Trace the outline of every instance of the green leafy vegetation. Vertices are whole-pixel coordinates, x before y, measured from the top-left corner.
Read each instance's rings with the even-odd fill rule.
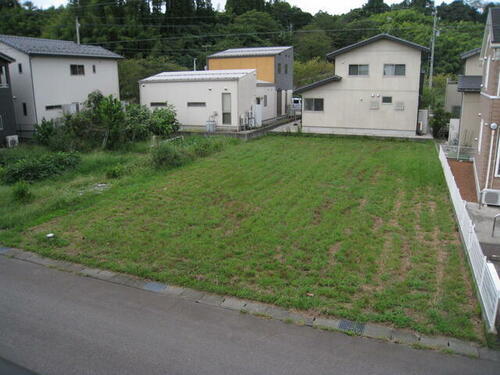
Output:
[[[14,185],[12,191],[14,200],[23,203],[27,203],[33,200],[34,196],[30,189],[30,187],[28,183],[24,181],[20,181]]]
[[[80,161],[79,155],[72,153],[56,152],[58,153],[47,153],[37,157],[32,156],[28,154],[23,158],[21,158],[11,163],[6,164],[2,172],[2,178],[5,183],[12,184],[21,181],[26,181],[31,182],[62,174],[62,173],[68,169],[74,168]]]
[[[24,205],[11,199],[8,186],[0,185],[0,244],[25,248],[44,255],[222,294],[257,300],[321,315],[384,323],[421,332],[483,341],[479,308],[455,225],[446,187],[433,143],[425,143],[341,137],[270,136],[258,140],[236,145],[227,144],[221,152],[211,153],[200,138],[173,141],[164,151],[170,161],[172,150],[191,149],[190,154],[211,155],[172,169],[152,168],[148,149],[140,144],[129,151],[99,151],[82,155],[82,162],[74,169],[58,177],[31,184],[35,199]],[[117,180],[106,177],[108,169],[121,165],[129,172]],[[55,233],[59,242],[46,242],[45,233]],[[97,183],[107,183],[107,189],[95,189]]]
[[[151,112],[147,107],[136,104],[130,104],[123,107],[120,101],[111,96],[105,97],[97,91],[90,94],[85,104],[85,109],[75,114],[66,116],[61,124],[57,125],[52,121],[44,121],[35,128],[35,140],[40,144],[46,146],[55,151],[88,151],[99,147],[105,149],[115,149],[122,148],[128,144],[145,140],[153,136],[168,137],[177,131],[179,127],[176,117],[176,113],[173,107],[169,105]]]
[[[76,40],[74,22],[78,15],[81,26],[80,31],[82,42],[99,44],[128,58],[119,62],[120,91],[122,99],[138,102],[138,80],[163,71],[193,69],[193,60],[197,58],[197,69],[203,69],[208,55],[225,48],[282,45],[293,45],[295,49],[295,58],[302,63],[317,59],[324,60],[326,53],[370,37],[383,31],[425,46],[430,44],[433,21],[432,12],[433,2],[428,0],[406,0],[389,5],[380,0],[367,0],[363,6],[341,15],[332,15],[322,11],[312,15],[285,1],[273,0],[261,0],[227,1],[225,11],[215,10],[209,0],[148,1],[144,0],[111,3],[107,0],[90,0],[70,1],[68,5],[44,10],[38,9],[29,2],[21,6],[18,0],[0,1],[0,34],[9,34],[72,40]],[[481,45],[485,18],[492,3],[454,1],[450,3],[436,4],[439,18],[435,54],[435,74],[458,75],[462,69],[461,53]],[[320,71],[308,79],[319,79],[324,73]],[[302,85],[298,76],[296,86]],[[428,62],[424,61],[424,71],[428,66]]]

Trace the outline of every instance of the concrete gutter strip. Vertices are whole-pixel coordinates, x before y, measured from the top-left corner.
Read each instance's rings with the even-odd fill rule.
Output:
[[[89,268],[68,262],[46,258],[33,253],[14,248],[0,247],[0,255],[26,261],[48,267],[125,286],[144,290],[155,293],[174,295],[193,302],[254,315],[260,317],[322,329],[343,332],[347,334],[385,340],[390,342],[437,350],[500,362],[500,352],[479,346],[478,344],[457,339],[439,336],[427,336],[408,331],[370,323],[360,323],[342,319],[315,318],[299,312],[286,310],[279,307],[258,302],[245,300],[234,297],[221,296],[192,289],[169,285],[111,271]]]

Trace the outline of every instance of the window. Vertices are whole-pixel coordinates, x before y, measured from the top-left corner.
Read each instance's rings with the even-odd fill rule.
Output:
[[[390,96],[383,96],[382,99],[382,103],[385,104],[392,104],[392,97]]]
[[[0,116],[0,131],[3,131],[4,129],[3,118],[1,114]]]
[[[281,74],[281,63],[278,63],[277,68],[278,74]]]
[[[222,93],[222,124],[229,125],[231,125],[232,121],[231,120],[231,94],[229,93]]]
[[[267,95],[264,95],[264,107],[267,107],[268,101]]]
[[[150,105],[152,107],[164,107],[166,106],[166,102],[151,102]]]
[[[205,107],[206,105],[206,103],[204,102],[188,102],[187,105],[189,107]]]
[[[256,99],[256,104],[259,105],[261,104],[261,99],[262,98],[258,97]]]
[[[18,63],[18,70],[19,74],[22,74],[23,72],[22,64],[20,63]]]
[[[92,65],[92,69],[94,74],[96,73],[96,65]]]
[[[27,105],[26,103],[22,103],[23,115],[26,116],[28,115],[27,110]]]
[[[49,105],[44,108],[48,111],[49,110],[57,110],[62,109],[62,105]]]
[[[361,65],[357,64],[350,64],[349,67],[349,75],[352,76],[367,76],[369,73],[369,65],[365,64]]]
[[[405,76],[406,72],[406,65],[404,64],[384,64],[384,76]]]
[[[0,66],[0,87],[6,88],[7,87],[8,87],[7,77],[6,70],[5,66]]]
[[[71,75],[83,75],[85,74],[84,69],[84,65],[80,65],[72,64],[71,63],[70,68]]]
[[[288,74],[288,64],[285,64],[285,74]]]
[[[305,111],[323,111],[324,109],[324,99],[322,98],[306,98],[305,101]]]

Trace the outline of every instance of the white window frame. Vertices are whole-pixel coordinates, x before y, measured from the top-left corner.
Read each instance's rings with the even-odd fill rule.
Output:
[[[369,77],[370,73],[370,71],[369,64],[348,64],[348,76],[351,77]],[[359,66],[367,66],[367,74],[359,74],[359,70]],[[351,66],[357,66],[357,72],[358,74],[351,74],[350,69]]]
[[[480,129],[478,143],[478,153],[482,152],[481,151],[482,144],[482,140],[484,124],[484,119],[481,119],[480,124]]]
[[[194,108],[206,107],[206,102],[187,102],[187,107]]]
[[[500,96],[500,73],[499,71],[497,85],[497,89],[496,96]]]
[[[486,89],[488,88],[489,74],[490,61],[490,57],[488,55],[486,66],[485,79],[484,88]]]
[[[324,108],[325,104],[324,102],[324,98],[304,98],[304,112],[324,112]],[[322,110],[315,110],[316,106],[315,101],[317,100],[322,100],[323,104],[322,105]],[[306,109],[306,101],[308,100],[312,100],[312,108],[314,109]]]
[[[383,77],[405,77],[406,75],[406,64],[390,63],[384,63],[383,68]],[[404,66],[404,74],[400,75],[396,74],[396,67],[397,65]],[[385,74],[386,66],[392,66],[394,67],[393,74]]]
[[[7,70],[5,65],[1,65],[3,66],[0,66],[0,88],[7,88],[9,87],[9,83],[7,81]],[[2,79],[3,76],[3,81]]]
[[[490,141],[492,141],[494,142],[496,137],[497,142],[497,146],[496,144],[497,149],[495,165],[494,177],[500,177],[499,170],[498,172],[499,165],[500,149],[498,139],[498,132],[495,132],[495,138]]]

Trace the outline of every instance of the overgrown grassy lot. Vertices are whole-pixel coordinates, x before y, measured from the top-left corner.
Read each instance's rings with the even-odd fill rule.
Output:
[[[32,185],[36,200],[28,204],[12,203],[7,185],[0,188],[0,242],[25,248],[53,257],[129,273],[165,282],[267,302],[320,315],[330,315],[362,321],[382,322],[431,334],[440,334],[483,341],[479,310],[455,226],[444,180],[433,144],[357,138],[328,138],[293,136],[270,136],[243,144],[230,146],[223,151],[173,170],[158,172],[144,165],[145,155],[140,149],[126,153],[95,153],[86,155],[77,169],[62,176]],[[120,163],[126,165],[128,173],[119,179],[106,179],[105,168]],[[109,182],[110,188],[101,192],[92,187],[99,182]],[[50,231],[57,235],[51,242],[44,237]]]

